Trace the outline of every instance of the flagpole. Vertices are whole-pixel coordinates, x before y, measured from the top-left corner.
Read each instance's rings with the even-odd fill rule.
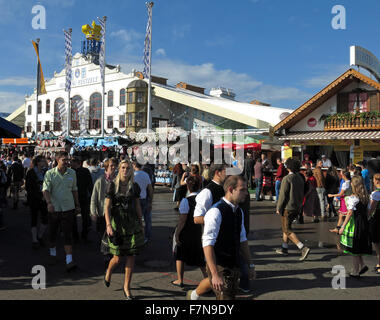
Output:
[[[155,3],[151,2],[148,4],[150,7],[150,24],[149,43],[150,43],[149,48],[149,72],[148,77],[149,75],[148,84],[148,89],[147,108],[147,134],[151,129],[151,62],[152,42],[152,9],[154,4]]]
[[[100,54],[99,52],[99,65],[101,69],[102,77],[102,99],[101,120],[101,137],[104,138],[104,134],[105,128],[104,124],[105,112],[105,70],[106,66],[105,53],[106,43],[105,39],[106,29],[106,23],[107,17],[103,15],[103,31],[102,42],[101,46],[102,46],[101,50],[103,55],[102,59],[104,59],[103,63],[104,63],[103,67],[101,67]]]
[[[40,85],[40,80],[38,76],[38,75],[40,71],[40,66],[38,58],[39,56],[39,46],[40,38],[38,38],[36,39],[37,47],[37,80],[36,97],[36,110],[35,127],[35,137],[37,137],[38,132],[37,127],[38,129],[38,105],[39,91],[38,89]]]
[[[67,118],[67,136],[70,136],[71,117],[71,85],[70,83],[70,88],[68,92],[68,101]],[[70,61],[66,62],[70,64],[70,70],[72,67],[72,54],[70,57]],[[71,38],[72,32],[72,28],[69,28],[70,40]],[[71,83],[71,80],[70,81]]]

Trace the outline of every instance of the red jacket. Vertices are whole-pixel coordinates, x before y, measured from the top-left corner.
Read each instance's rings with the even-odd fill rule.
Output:
[[[287,171],[284,165],[284,164],[280,163],[282,164],[278,167],[275,179],[275,181],[282,181],[283,177],[285,177],[287,175]]]

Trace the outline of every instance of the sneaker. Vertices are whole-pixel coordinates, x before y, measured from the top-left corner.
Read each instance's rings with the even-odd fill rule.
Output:
[[[299,260],[302,261],[304,261],[307,257],[310,251],[310,248],[309,248],[305,246],[304,246],[302,250],[301,251],[301,256]]]
[[[276,249],[276,253],[282,255],[287,256],[288,254],[288,249],[281,247],[283,248]]]
[[[191,300],[191,295],[193,290],[188,290],[186,294],[186,300]]]
[[[77,268],[77,266],[73,261],[68,264],[66,264],[66,271],[69,272]]]

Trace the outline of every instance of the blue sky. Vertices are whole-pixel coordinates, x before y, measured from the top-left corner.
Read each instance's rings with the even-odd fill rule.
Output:
[[[255,99],[272,104],[277,107],[296,108],[349,68],[349,45],[360,45],[380,57],[379,27],[380,1],[376,0],[238,0],[234,1],[218,0],[156,0],[153,9],[153,43],[152,74],[169,78],[168,83],[174,85],[180,81],[204,87],[207,93],[212,87],[222,86],[233,89],[237,93],[236,100],[248,102]],[[25,94],[31,94],[35,86],[36,56],[30,40],[40,38],[40,56],[45,78],[50,78],[64,67],[64,42],[63,29],[73,28],[73,53],[80,51],[80,41],[85,38],[80,29],[83,24],[89,24],[99,16],[107,16],[107,63],[122,66],[122,71],[128,73],[133,69],[142,70],[142,58],[147,15],[144,0],[45,0],[41,1],[27,0],[0,0],[0,29],[2,33],[0,60],[0,112],[12,112],[22,104]],[[32,7],[39,4],[46,8],[46,30],[33,30],[32,25]],[[334,30],[331,23],[335,15],[331,12],[334,5],[343,5],[346,10],[346,30]]]

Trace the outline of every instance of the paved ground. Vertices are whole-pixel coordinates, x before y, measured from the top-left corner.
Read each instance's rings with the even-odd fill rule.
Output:
[[[346,278],[346,290],[333,290],[332,285],[333,275],[331,271],[333,266],[342,265],[347,268],[347,274],[351,269],[351,258],[340,254],[336,247],[337,238],[328,231],[336,222],[313,223],[307,220],[304,225],[295,225],[296,234],[312,249],[309,258],[303,262],[298,262],[299,254],[295,246],[290,246],[290,255],[286,257],[276,255],[274,251],[281,243],[280,221],[278,216],[274,214],[274,205],[270,201],[256,202],[251,200],[249,245],[257,268],[257,280],[252,282],[253,295],[240,295],[238,299],[272,300],[301,299],[313,300],[318,299],[330,299],[346,300],[351,299],[374,300],[380,299],[380,276],[375,274],[372,269],[376,262],[375,255],[364,259],[371,270],[359,280]],[[54,300],[80,299],[89,300],[122,300],[123,267],[119,267],[113,276],[110,288],[103,287],[103,268],[102,257],[99,251],[99,237],[93,230],[90,234],[91,244],[79,244],[74,247],[74,258],[79,267],[76,271],[68,274],[64,268],[64,253],[62,243],[58,246],[58,255],[61,259],[61,264],[51,267],[46,266],[47,281],[46,290],[32,290],[32,268],[36,265],[46,265],[48,248],[31,249],[30,220],[28,208],[22,206],[18,210],[6,209],[5,218],[8,229],[0,232],[0,300],[17,300],[21,299]],[[197,269],[186,268],[185,277],[186,286],[185,290],[171,286],[170,281],[176,278],[174,262],[171,256],[171,245],[169,239],[177,222],[177,214],[173,209],[172,196],[167,188],[157,187],[153,208],[153,240],[137,258],[132,283],[132,291],[139,300],[185,300],[186,290],[194,287],[201,279],[201,272]],[[214,295],[208,294],[202,300],[214,300]]]

